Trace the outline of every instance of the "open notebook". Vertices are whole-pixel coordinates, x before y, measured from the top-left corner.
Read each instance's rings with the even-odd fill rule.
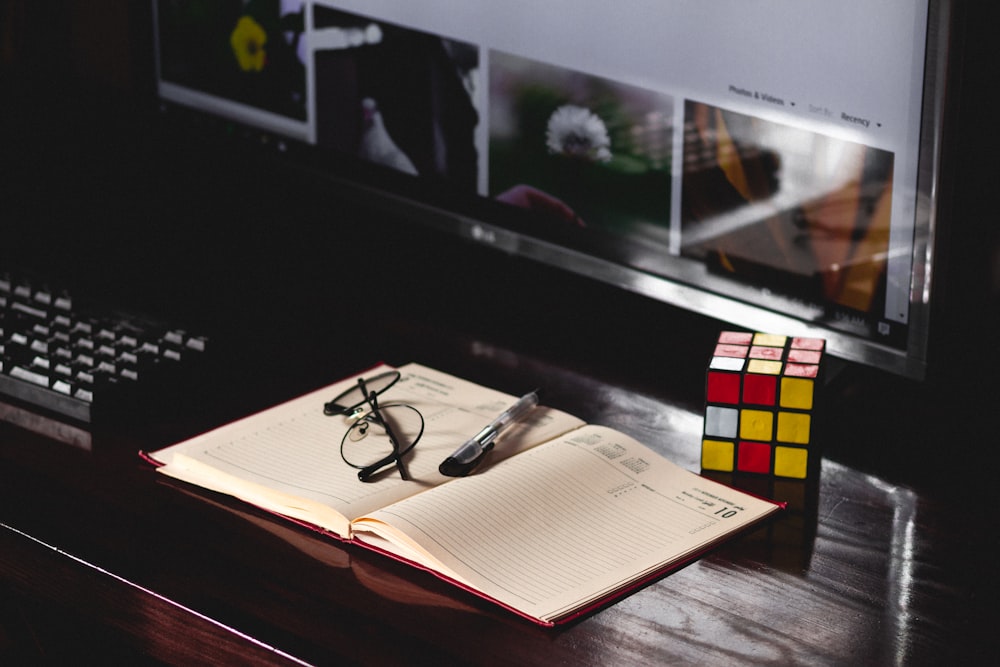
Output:
[[[414,363],[401,367],[401,380],[386,392],[386,398],[415,407],[425,417],[425,433],[405,459],[412,479],[406,482],[391,469],[365,484],[342,459],[337,449],[349,426],[343,418],[324,415],[323,404],[357,381],[350,378],[145,456],[164,474],[239,499],[342,539],[399,558],[545,626],[564,622],[624,594],[665,571],[681,565],[779,508],[776,504],[744,494],[680,468],[628,436],[540,405],[525,420],[504,432],[486,462],[467,477],[449,478],[438,472],[439,463],[517,398]],[[379,367],[363,374],[367,378],[389,368]]]

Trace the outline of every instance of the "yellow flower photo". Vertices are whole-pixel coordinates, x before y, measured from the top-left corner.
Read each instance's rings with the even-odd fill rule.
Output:
[[[266,56],[265,45],[267,41],[267,35],[263,28],[252,18],[248,16],[241,16],[230,37],[230,43],[241,70],[260,72],[266,64]]]

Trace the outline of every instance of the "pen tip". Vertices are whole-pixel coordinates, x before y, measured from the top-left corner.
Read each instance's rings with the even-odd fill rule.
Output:
[[[468,470],[468,465],[459,463],[457,460],[452,457],[447,457],[439,466],[439,472],[445,476],[454,477],[464,476]]]

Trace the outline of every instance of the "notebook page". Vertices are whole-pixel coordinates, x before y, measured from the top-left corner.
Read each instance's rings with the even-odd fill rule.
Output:
[[[624,585],[699,550],[728,532],[763,516],[776,506],[719,485],[676,466],[628,437],[604,427],[587,426],[482,473],[374,513],[371,518],[398,529],[440,563],[441,572],[508,605],[543,620],[556,618],[588,601],[596,600]],[[366,529],[387,534],[378,523],[358,522],[355,534],[364,541]]]
[[[165,465],[160,472],[213,490],[228,493],[275,512],[314,523],[346,537],[346,522],[329,518],[325,507],[349,520],[449,480],[436,470],[441,461],[514,401],[515,397],[412,363],[401,368],[402,379],[383,394],[388,400],[404,402],[420,410],[425,420],[425,431],[419,443],[405,458],[412,480],[404,482],[393,467],[369,483],[360,482],[356,470],[343,462],[338,448],[349,425],[341,416],[325,416],[321,410],[325,402],[356,382],[353,378],[302,396],[151,455]],[[581,420],[551,409],[539,408],[524,423],[512,428],[502,446],[497,444],[497,458],[518,452],[579,425]],[[386,368],[377,368],[363,374],[370,377]]]

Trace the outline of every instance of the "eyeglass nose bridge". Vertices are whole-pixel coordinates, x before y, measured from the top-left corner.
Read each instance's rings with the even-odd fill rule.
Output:
[[[358,442],[364,439],[368,434],[370,423],[368,420],[362,420],[355,423],[348,432],[348,438],[353,442]]]
[[[366,404],[362,404],[353,408],[344,409],[344,417],[347,422],[352,423],[365,420],[370,413]]]
[[[360,406],[345,414],[345,421],[351,424],[348,431],[347,436],[352,442],[358,442],[364,439],[368,434],[373,424],[384,425],[371,409],[366,410],[364,406]]]

